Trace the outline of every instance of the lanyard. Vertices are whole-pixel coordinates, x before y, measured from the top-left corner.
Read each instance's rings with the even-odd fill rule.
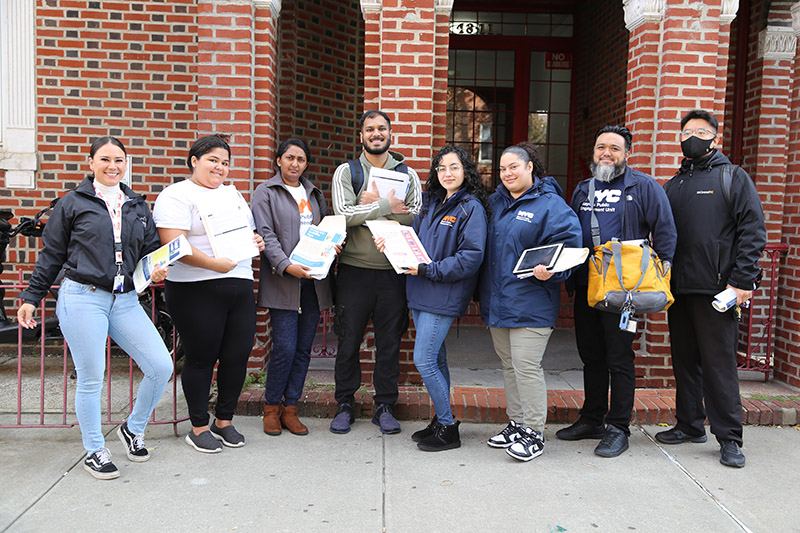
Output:
[[[100,190],[96,188],[96,193],[104,202],[111,217],[114,240],[115,262],[117,270],[114,280],[113,292],[123,292],[124,278],[122,274],[123,259],[121,233],[122,215],[122,206],[125,200],[125,194],[120,190],[116,198],[112,199],[106,198]]]

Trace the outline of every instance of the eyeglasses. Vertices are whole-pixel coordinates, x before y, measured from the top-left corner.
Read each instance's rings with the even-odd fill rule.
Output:
[[[716,131],[711,130],[703,128],[698,128],[696,129],[685,129],[680,132],[681,137],[686,138],[690,137],[694,135],[702,139],[711,139],[717,135]]]
[[[452,165],[448,167],[442,166],[440,166],[436,167],[436,172],[439,174],[444,174],[449,170],[451,174],[455,174],[462,170],[464,168],[460,165]]]

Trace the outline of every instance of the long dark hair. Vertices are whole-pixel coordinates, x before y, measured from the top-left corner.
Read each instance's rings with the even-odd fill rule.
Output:
[[[490,208],[488,198],[489,194],[478,172],[477,167],[471,155],[464,148],[454,145],[446,145],[435,155],[432,161],[426,187],[426,190],[436,195],[442,200],[446,195],[446,191],[439,181],[438,176],[437,167],[440,166],[442,158],[446,155],[452,153],[456,155],[462,165],[464,174],[464,180],[462,187],[470,194],[480,201],[488,215],[490,212]],[[420,214],[420,218],[425,215],[424,209]]]

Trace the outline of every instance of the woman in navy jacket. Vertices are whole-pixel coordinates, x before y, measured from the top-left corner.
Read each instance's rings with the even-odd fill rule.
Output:
[[[412,435],[419,448],[426,451],[438,451],[460,447],[459,423],[454,420],[450,402],[450,383],[444,340],[454,319],[463,315],[476,287],[478,274],[483,260],[487,229],[486,208],[488,204],[488,196],[474,162],[468,152],[460,147],[448,145],[439,151],[432,161],[421,211],[412,225],[433,262],[410,267],[406,272],[409,276],[406,287],[408,306],[412,311],[416,330],[414,362],[422,377],[434,405],[435,417],[428,426]],[[382,239],[376,239],[376,243],[382,251]]]
[[[557,322],[561,282],[568,277],[569,271],[552,274],[542,265],[537,266],[530,278],[520,279],[512,272],[524,249],[563,242],[566,247],[581,247],[581,231],[578,218],[563,199],[557,182],[551,177],[544,177],[544,168],[534,147],[517,145],[507,148],[501,156],[500,165],[501,184],[490,198],[491,213],[484,267],[481,277],[480,306],[483,320],[490,329],[495,349],[502,362],[509,423],[505,429],[488,441],[489,446],[507,449],[507,453],[516,459],[527,461],[541,454],[544,446],[543,432],[547,409],[546,387],[541,362],[548,340]]]

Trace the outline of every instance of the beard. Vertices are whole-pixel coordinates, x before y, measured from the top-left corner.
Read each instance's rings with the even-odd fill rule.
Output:
[[[627,167],[626,161],[611,166],[607,165],[599,165],[593,162],[589,166],[593,176],[599,181],[608,183],[624,173]]]
[[[367,142],[362,142],[363,150],[372,155],[380,155],[388,151],[391,144],[391,139],[388,139],[385,145],[381,147],[376,149],[369,146]]]

